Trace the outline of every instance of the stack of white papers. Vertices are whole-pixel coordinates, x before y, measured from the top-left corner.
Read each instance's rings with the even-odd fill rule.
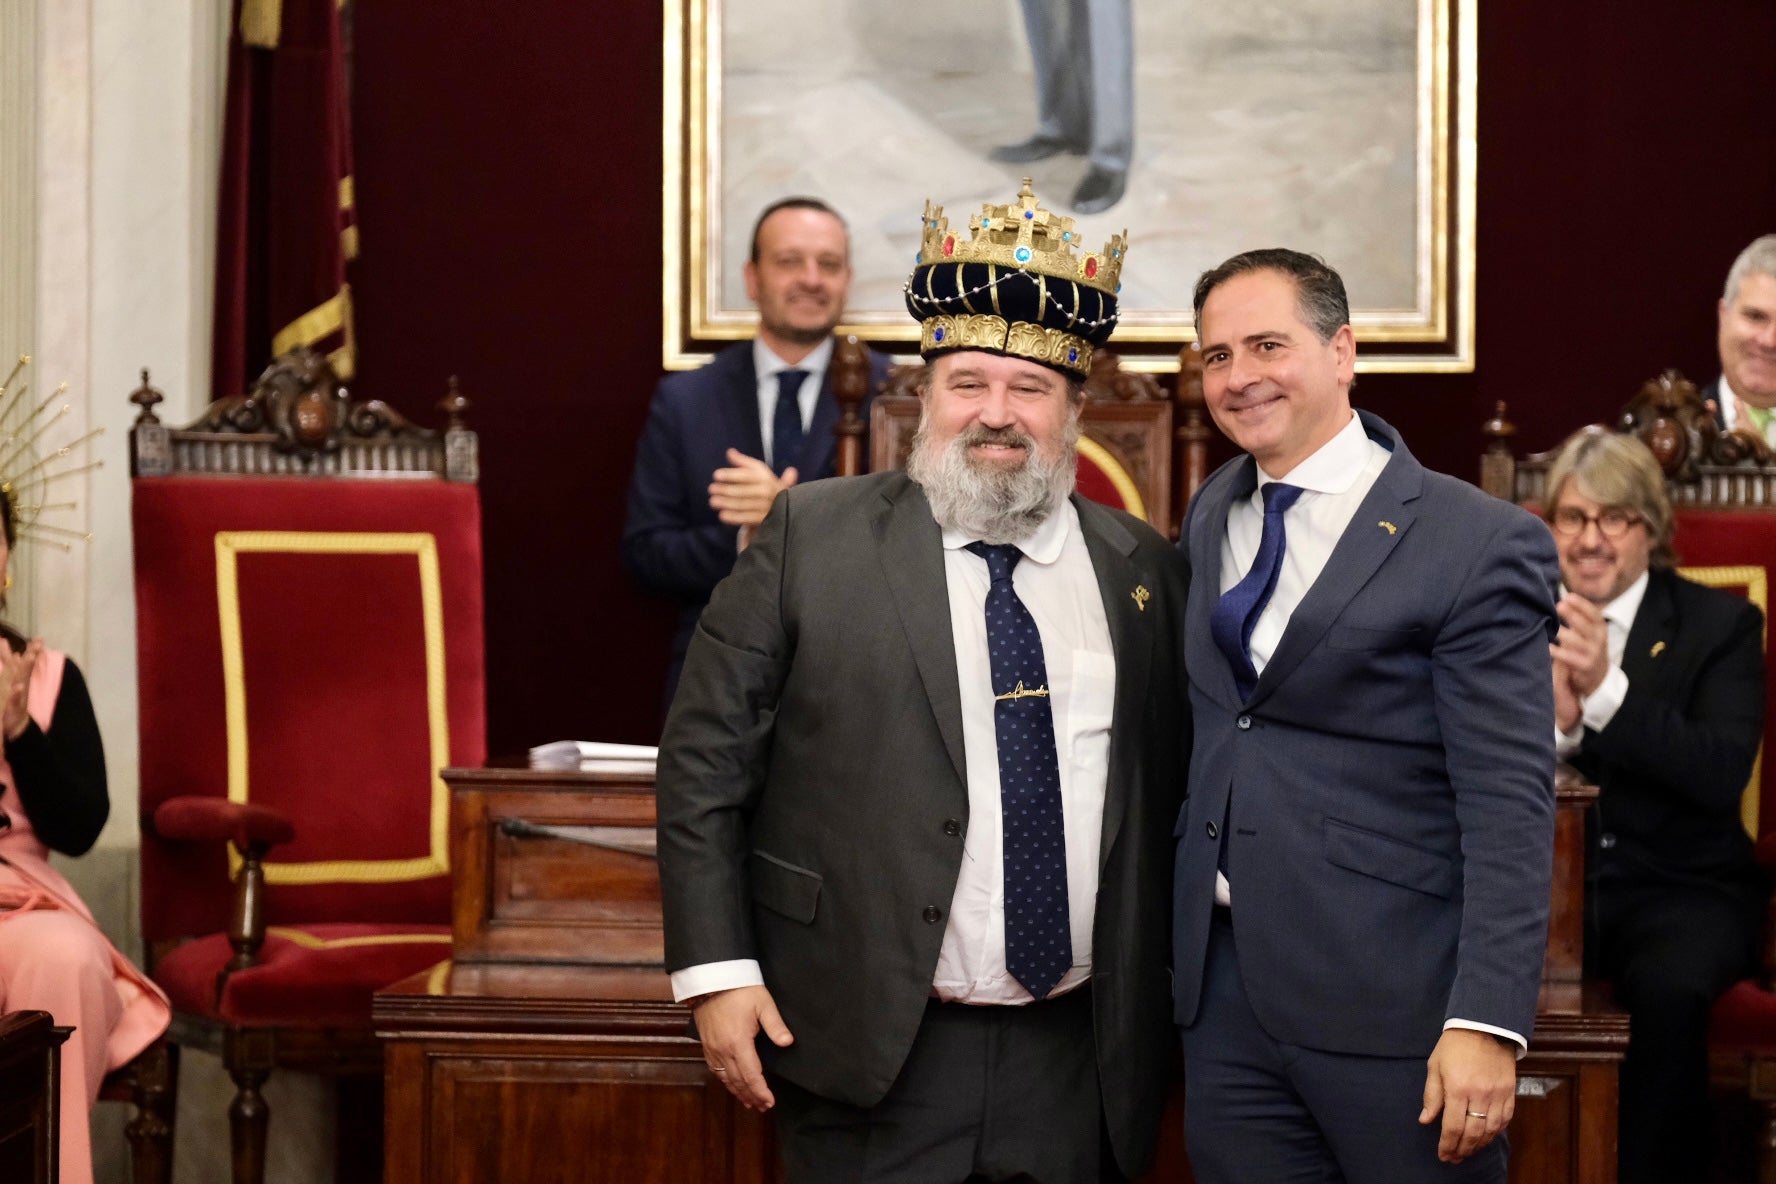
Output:
[[[652,775],[655,770],[658,749],[653,746],[587,741],[559,741],[533,747],[529,751],[530,767],[546,769],[571,769],[637,775]]]

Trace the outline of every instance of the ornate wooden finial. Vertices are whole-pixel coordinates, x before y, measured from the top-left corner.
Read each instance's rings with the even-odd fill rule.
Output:
[[[865,425],[861,415],[861,408],[868,396],[871,378],[869,351],[856,335],[849,335],[837,345],[832,361],[832,389],[840,410],[840,417],[833,430],[836,438],[836,473],[841,476],[860,475],[864,470],[862,439]]]
[[[1506,403],[1501,400],[1496,402],[1493,417],[1483,424],[1481,430],[1486,442],[1483,447],[1479,468],[1479,485],[1487,493],[1505,500],[1515,500],[1516,463],[1509,441],[1518,429],[1508,420]]]
[[[443,411],[447,418],[447,431],[465,431],[465,416],[472,404],[470,400],[461,393],[458,375],[453,374],[447,378],[447,393],[438,405],[439,410]]]
[[[1500,400],[1495,403],[1494,416],[1482,425],[1482,433],[1488,441],[1505,441],[1516,433],[1517,427],[1507,419],[1507,405],[1505,401]]]
[[[1200,347],[1195,343],[1189,343],[1179,350],[1179,367],[1174,390],[1178,494],[1175,503],[1172,533],[1175,538],[1181,529],[1182,517],[1190,499],[1208,475],[1208,443],[1213,435],[1207,421]]]
[[[150,384],[150,371],[144,366],[141,370],[141,384],[129,397],[129,401],[139,406],[141,410],[136,421],[136,425],[155,424],[161,423],[153,408],[164,400],[164,395]]]
[[[1643,384],[1626,406],[1619,421],[1619,429],[1637,435],[1653,453],[1668,477],[1681,484],[1695,484],[1701,477],[1699,466],[1711,463],[1733,465],[1747,458],[1764,465],[1776,458],[1759,434],[1749,431],[1721,432],[1712,410],[1702,398],[1696,386],[1677,371],[1669,369]]]

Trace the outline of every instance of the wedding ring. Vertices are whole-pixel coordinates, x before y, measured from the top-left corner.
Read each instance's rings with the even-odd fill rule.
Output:
[[[1486,1113],[1476,1112],[1467,1109],[1466,1113],[1468,1117],[1483,1119],[1486,1118]]]

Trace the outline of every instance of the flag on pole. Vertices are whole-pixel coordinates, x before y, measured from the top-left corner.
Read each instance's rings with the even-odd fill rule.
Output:
[[[215,399],[239,394],[272,359],[298,346],[309,346],[327,357],[340,378],[351,379],[356,363],[349,272],[358,244],[351,160],[345,0],[234,0],[235,21],[231,24],[219,211],[212,384]]]

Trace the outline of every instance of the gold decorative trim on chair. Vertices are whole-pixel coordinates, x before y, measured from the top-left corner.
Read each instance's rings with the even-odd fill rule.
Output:
[[[268,936],[277,936],[307,949],[320,950],[389,945],[433,943],[449,944],[452,939],[450,934],[428,934],[402,933],[360,936],[330,939],[320,938],[299,929],[281,926],[269,926],[266,931]]]
[[[1768,582],[1766,570],[1761,566],[1744,565],[1736,566],[1682,567],[1677,569],[1679,575],[1694,582],[1715,588],[1745,588],[1747,599],[1758,607],[1765,615],[1763,640],[1766,651],[1768,638]],[[1741,823],[1754,841],[1759,837],[1761,770],[1763,742],[1761,740],[1748,785],[1741,799]]]
[[[1123,509],[1142,520],[1147,520],[1147,509],[1136,484],[1119,461],[1104,446],[1082,434],[1075,445],[1080,456],[1093,462],[1111,483],[1123,500]]]
[[[269,884],[381,883],[417,880],[448,873],[448,790],[439,772],[449,764],[449,731],[445,679],[445,652],[440,574],[436,540],[430,533],[378,533],[270,531],[220,532],[216,534],[217,582],[227,733],[229,800],[245,804],[249,799],[246,691],[236,556],[245,553],[357,554],[369,555],[412,554],[417,560],[425,644],[427,710],[432,771],[428,856],[404,859],[289,862],[266,860],[263,867]],[[241,855],[229,845],[230,877],[239,874]]]

